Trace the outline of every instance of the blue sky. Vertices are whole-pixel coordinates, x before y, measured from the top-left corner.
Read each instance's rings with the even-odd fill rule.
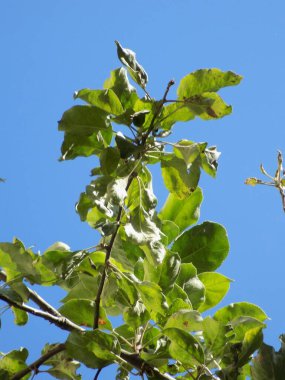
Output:
[[[227,229],[231,245],[230,255],[219,271],[235,281],[222,304],[246,300],[262,307],[271,319],[265,332],[265,341],[278,347],[278,335],[285,332],[283,298],[285,287],[283,277],[285,260],[283,242],[285,217],[278,192],[274,189],[259,187],[253,188],[243,185],[244,179],[250,176],[260,176],[258,168],[261,161],[270,173],[275,171],[277,149],[285,151],[284,115],[285,91],[285,4],[283,0],[237,0],[200,1],[186,0],[132,0],[97,2],[92,0],[20,1],[11,0],[2,3],[0,15],[1,79],[1,122],[0,176],[8,180],[0,186],[0,241],[10,241],[15,235],[27,245],[42,251],[56,241],[64,241],[74,250],[94,245],[98,236],[86,225],[80,221],[74,210],[79,194],[90,180],[89,171],[97,164],[94,158],[58,163],[62,135],[57,130],[57,122],[65,110],[74,104],[72,96],[74,91],[85,87],[100,88],[112,69],[120,66],[116,53],[114,39],[137,52],[137,57],[149,74],[148,90],[153,97],[160,98],[169,79],[180,80],[184,75],[199,68],[212,67],[234,71],[244,76],[241,85],[221,91],[224,99],[233,106],[233,114],[221,120],[204,122],[199,120],[177,125],[170,140],[175,141],[182,138],[208,142],[222,152],[217,178],[213,180],[204,175],[201,183],[204,193],[200,222],[210,220],[223,224]],[[0,332],[0,352],[27,345],[31,352],[30,361],[39,356],[39,343],[59,341],[61,335],[44,321],[31,320],[35,325],[31,328],[13,326],[8,312],[2,316],[2,328]],[[164,186],[158,178],[159,168],[155,168],[154,187],[161,206],[166,196]],[[59,297],[52,288],[47,288],[41,293],[53,301]],[[113,376],[106,368],[104,375]],[[50,378],[40,374],[39,379]]]

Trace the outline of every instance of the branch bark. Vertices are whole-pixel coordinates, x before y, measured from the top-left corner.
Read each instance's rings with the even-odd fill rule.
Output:
[[[26,287],[29,297],[33,302],[39,306],[41,310],[45,311],[55,316],[62,317],[62,315],[51,305],[46,301],[36,292],[34,290],[27,287]],[[1,270],[0,273],[0,280],[7,282],[7,277],[5,272]]]
[[[64,344],[60,344],[55,347],[42,356],[34,362],[24,369],[20,371],[11,378],[11,380],[17,380],[21,379],[25,376],[32,371],[37,371],[40,366],[46,361],[53,356],[66,349]]]
[[[152,132],[155,126],[155,121],[156,119],[159,115],[162,109],[163,105],[167,102],[166,98],[171,87],[172,86],[175,84],[174,80],[170,80],[168,84],[162,99],[152,119],[149,127],[146,133],[143,135],[141,143],[144,145],[151,132]]]
[[[138,354],[131,354],[123,350],[122,350],[120,355],[122,359],[126,361],[138,370],[143,373],[145,373],[150,376],[152,376],[157,380],[175,380],[175,378],[170,375],[166,373],[162,374],[157,368],[150,365],[140,358]]]
[[[21,304],[11,299],[5,295],[1,294],[0,295],[0,299],[4,301],[10,305],[15,307],[35,316],[42,318],[54,324],[60,328],[67,331],[71,331],[75,330],[79,331],[84,332],[85,330],[79,326],[63,316],[62,315],[58,316],[53,315],[45,311],[39,310],[25,304]]]

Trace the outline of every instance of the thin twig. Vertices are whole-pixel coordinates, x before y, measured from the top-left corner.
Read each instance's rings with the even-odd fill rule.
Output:
[[[163,97],[161,101],[160,101],[156,111],[153,116],[152,121],[151,119],[150,125],[147,131],[143,136],[141,141],[142,145],[144,145],[151,132],[152,132],[155,126],[155,121],[156,119],[159,115],[161,111],[163,106],[166,102],[166,98],[169,91],[172,85],[173,86],[175,84],[174,80],[170,80],[168,84]]]
[[[32,371],[37,371],[40,366],[50,358],[60,352],[65,350],[65,344],[58,344],[57,346],[50,350],[35,361],[27,367],[15,374],[11,379],[12,380],[17,380],[21,379],[26,375]]]
[[[99,368],[96,373],[94,377],[94,380],[97,380],[98,379],[100,374],[103,369],[104,368]]]
[[[125,351],[126,350],[121,350],[121,355],[120,353],[121,358],[122,358],[134,367],[139,371],[151,376],[157,380],[175,380],[175,378],[170,375],[166,373],[162,374],[156,367],[154,367],[147,363],[142,359],[140,357],[138,354],[131,354]]]
[[[100,306],[101,297],[103,290],[107,274],[108,264],[109,266],[109,260],[111,256],[111,252],[113,248],[114,243],[117,236],[118,231],[120,227],[120,223],[122,215],[123,210],[123,206],[120,206],[116,220],[116,224],[117,224],[116,228],[112,235],[110,242],[107,246],[106,251],[105,261],[103,270],[98,289],[95,301],[94,308],[94,316],[93,329],[98,329],[99,326]],[[127,191],[134,177],[133,175],[130,175],[128,181],[127,185],[125,190]]]

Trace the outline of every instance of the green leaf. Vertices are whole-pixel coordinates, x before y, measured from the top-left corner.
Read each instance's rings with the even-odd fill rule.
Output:
[[[45,361],[45,365],[50,367],[45,371],[55,378],[63,380],[80,380],[81,376],[75,373],[80,365],[81,364],[74,360],[67,355],[66,351],[62,351],[57,354],[52,356],[52,357]],[[57,346],[56,344],[46,344],[42,351],[42,355],[46,354]]]
[[[10,351],[10,352],[6,354],[0,353],[0,373],[1,379],[5,380],[7,379],[8,380],[12,378],[16,373],[26,368],[27,368],[26,360],[27,360],[28,355],[28,351],[26,348],[22,348],[18,350],[16,350]],[[30,377],[30,374],[24,376],[23,379],[26,380]]]
[[[185,162],[187,166],[195,161],[205,149],[207,145],[207,143],[196,143],[192,141],[186,140],[180,140],[180,141],[175,144],[174,143],[173,150],[174,152],[177,157],[183,159]]]
[[[92,106],[83,106],[77,105],[64,112],[63,116],[59,122],[58,129],[60,130],[76,136],[90,136],[94,133],[107,128],[110,126],[110,122],[105,111],[103,111],[99,108]]]
[[[190,332],[191,331],[197,331],[202,330],[203,323],[202,325],[203,320],[201,316],[197,311],[185,309],[182,309],[171,315],[171,316],[167,321],[164,327],[164,329],[171,328],[169,327],[174,327],[181,330]]]
[[[185,106],[185,104],[179,102],[175,102],[163,107],[162,113],[160,119],[159,118],[160,123],[160,127],[164,130],[170,130],[173,125],[177,122],[186,122],[195,118],[195,113],[192,112],[189,107]]]
[[[265,323],[264,323],[260,321],[255,318],[251,317],[240,316],[231,321],[232,334],[228,334],[231,339],[231,343],[238,343],[242,342],[245,338],[246,333],[250,330],[255,329],[261,329],[266,327]]]
[[[204,150],[204,151],[201,155],[201,165],[203,169],[205,172],[215,178],[218,165],[217,161],[221,153],[216,150],[216,147],[209,147],[209,148]]]
[[[144,261],[140,256],[134,267],[134,275],[141,281],[145,280],[144,279]]]
[[[168,245],[174,240],[175,240],[180,233],[180,230],[178,226],[173,222],[169,220],[163,220],[162,219],[160,228],[162,232],[167,238],[168,239],[166,245]]]
[[[110,114],[116,115],[120,115],[124,110],[122,105],[119,99],[115,93],[112,89],[100,90],[83,89],[74,93],[74,97],[75,99],[79,98],[89,103],[90,105],[95,106]]]
[[[162,262],[165,255],[165,248],[161,242],[162,234],[160,230],[157,226],[151,219],[149,213],[145,211],[142,207],[138,207],[133,210],[130,216],[129,222],[125,224],[124,230],[128,238],[132,243],[137,244],[143,249],[149,261],[154,263],[156,265]]]
[[[115,140],[120,153],[120,157],[123,159],[129,158],[129,157],[138,152],[141,148],[134,144],[121,133],[117,133]]]
[[[252,363],[251,372],[253,380],[266,380],[270,379],[275,380],[283,380],[285,371],[285,344],[284,335],[280,336],[281,343],[281,347],[279,351],[275,351],[273,347],[263,343],[262,344],[258,352],[257,356],[253,358]]]
[[[217,358],[221,357],[224,350],[225,346],[229,340],[227,334],[230,328],[223,323],[219,321],[217,321],[208,315],[203,321],[203,335],[208,352],[211,352],[213,356]]]
[[[118,41],[115,41],[115,42],[117,46],[117,51],[118,57],[122,63],[126,66],[131,76],[137,84],[143,88],[144,89],[145,88],[148,81],[148,77],[147,74],[141,65],[137,62],[135,53],[129,49],[123,48]]]
[[[158,215],[160,219],[164,220],[168,220],[174,222],[179,228],[181,232],[193,224],[196,223],[199,218],[200,214],[200,208],[202,201],[203,197],[202,192],[200,188],[196,188],[194,192],[184,199],[182,200],[178,198],[173,194],[169,194],[169,195],[159,214]]]
[[[187,75],[182,79],[177,90],[178,98],[181,99],[188,98],[193,96],[202,94],[206,92],[215,92],[224,87],[229,86],[236,85],[240,83],[242,77],[230,71],[223,72],[216,68],[211,69],[201,69]]]
[[[178,158],[173,156],[171,160],[162,160],[161,163],[162,174],[165,185],[169,192],[174,194],[178,199],[183,200],[189,196],[192,192],[192,191],[186,164],[185,164],[184,160]]]
[[[100,131],[96,131],[92,134],[87,136],[79,135],[77,134],[65,133],[64,140],[61,147],[61,151],[62,155],[60,161],[68,160],[73,159],[80,156],[83,157],[87,157],[93,155],[98,155],[111,143],[113,132],[111,127],[109,127]]]
[[[114,147],[108,147],[102,151],[100,155],[100,166],[103,174],[108,175],[112,174],[116,169],[118,165],[120,158],[120,153],[118,149]]]
[[[75,323],[79,325],[91,327],[93,326],[94,316],[94,301],[83,299],[72,299],[64,303],[64,305],[60,307],[59,312],[66,317],[71,320]],[[102,307],[100,307],[99,318],[99,324],[100,328],[110,330],[113,328],[110,322],[107,318],[105,311]]]
[[[173,288],[167,294],[167,300],[170,307],[171,308],[173,304],[177,300],[182,300],[183,302],[183,304],[179,301],[178,304],[182,304],[184,309],[187,308],[188,308],[189,305],[191,310],[192,309],[192,305],[189,299],[187,294],[183,288],[176,283],[175,283]],[[172,311],[172,308],[170,314],[178,310]],[[185,306],[186,302],[187,304],[188,305],[186,308]]]
[[[262,322],[268,318],[268,317],[261,308],[253,304],[246,302],[239,302],[237,303],[233,303],[218,310],[214,315],[214,319],[222,322],[227,323],[232,321],[236,318],[243,316],[253,317]]]
[[[133,180],[128,190],[128,197],[126,200],[126,205],[129,210],[133,210],[138,206],[143,208],[147,211],[153,210],[157,204],[157,200],[153,192],[152,183],[152,176],[149,170],[144,166],[142,166],[140,172]]]
[[[15,272],[14,274],[16,277],[18,273],[27,278],[30,282],[35,283],[41,283],[41,277],[35,267],[35,263],[39,258],[39,256],[35,254],[30,250],[26,250],[22,242],[16,239],[15,239],[13,243],[0,243],[0,264],[7,272],[7,280],[10,281],[12,276],[10,271]]]
[[[146,309],[144,305],[144,304],[139,301],[137,301],[135,305],[131,307],[129,307],[124,310],[123,317],[125,322],[129,325],[135,329],[146,324],[151,318],[150,314],[149,313]]]
[[[136,287],[141,297],[144,304],[149,312],[154,311],[164,315],[168,307],[164,296],[163,295],[161,288],[156,284],[151,282],[145,281],[144,281],[139,284],[136,284]]]
[[[232,113],[232,107],[224,102],[224,101],[219,95],[214,92],[206,92],[202,95],[197,95],[184,101],[185,103],[190,110],[197,116],[204,120],[209,120],[221,118]]]
[[[205,287],[205,300],[203,304],[199,308],[199,312],[203,312],[217,305],[224,297],[228,291],[230,286],[231,280],[223,275],[215,272],[206,272],[198,274],[198,278],[201,280]]]
[[[198,309],[203,302],[204,304],[205,298],[205,289],[204,285],[201,280],[197,276],[197,270],[192,263],[183,263],[180,268],[180,272],[177,279],[177,283],[186,293],[194,309]]]
[[[122,67],[112,71],[110,78],[105,81],[104,86],[105,89],[112,89],[119,99],[121,103],[125,108],[132,107],[138,98],[135,88],[130,84],[127,76],[127,72],[125,68]]]
[[[170,289],[174,284],[179,274],[181,261],[179,255],[175,253],[168,251],[165,256],[162,263],[159,284],[163,291],[166,290]]]
[[[64,303],[71,300],[76,299],[94,300],[97,294],[98,288],[98,278],[94,277],[89,274],[85,273],[79,273],[78,276],[78,283],[72,287],[68,294],[60,301]],[[103,259],[104,261],[105,255],[105,254],[104,254]],[[91,259],[90,255],[88,258]],[[85,271],[87,270],[84,267]],[[97,253],[100,254],[100,252]]]
[[[67,352],[71,357],[80,362],[84,363],[87,367],[92,368],[101,368],[106,366],[116,360],[116,355],[120,354],[120,348],[119,344],[117,340],[114,336],[105,333],[98,330],[90,331],[83,333],[74,331],[70,333],[66,342],[66,348]]]
[[[179,361],[188,366],[194,367],[195,366],[204,364],[204,353],[202,348],[199,342],[191,335],[185,331],[175,328],[168,328],[164,330],[164,333],[171,341],[169,348],[169,352],[173,359],[179,360]]]
[[[16,308],[12,306],[11,308],[13,312],[15,318],[14,319],[14,323],[17,325],[21,326],[25,325],[28,321],[28,314],[24,311],[20,309]]]
[[[262,329],[264,327],[257,327],[252,329],[251,329],[246,332],[245,335],[244,339],[242,343],[242,349],[239,355],[238,363],[241,367],[250,361],[252,354],[259,348],[262,343],[263,338]]]
[[[203,224],[196,226],[182,234],[173,244],[172,250],[178,252],[183,263],[193,263],[199,272],[213,271],[219,267],[227,256],[229,251],[229,244],[226,230],[219,224],[211,222],[204,222]]]

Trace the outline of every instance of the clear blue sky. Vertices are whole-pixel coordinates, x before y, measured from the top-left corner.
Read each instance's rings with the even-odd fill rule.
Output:
[[[85,87],[100,88],[111,70],[119,66],[114,45],[115,39],[138,53],[137,57],[149,74],[149,92],[153,97],[160,98],[169,79],[179,80],[186,74],[199,68],[214,67],[235,71],[245,77],[240,86],[225,89],[222,93],[226,101],[233,105],[233,114],[218,121],[203,122],[198,120],[177,126],[171,140],[184,138],[200,141],[208,141],[210,145],[217,145],[222,154],[217,179],[203,177],[204,200],[200,221],[209,220],[219,222],[227,228],[231,245],[230,255],[219,271],[235,280],[222,305],[237,301],[250,301],[262,307],[271,319],[265,332],[266,342],[279,347],[278,335],[285,332],[283,299],[285,293],[284,270],[285,255],[283,242],[285,219],[278,193],[275,189],[259,187],[253,188],[243,185],[244,179],[250,176],[259,176],[258,168],[261,161],[270,172],[275,169],[277,148],[285,151],[284,112],[285,106],[285,0],[222,0],[216,1],[172,0],[118,1],[70,0],[42,1],[34,0],[2,2],[0,15],[1,77],[1,120],[0,176],[8,180],[0,186],[0,241],[10,241],[15,235],[28,245],[42,251],[57,240],[66,242],[74,250],[93,245],[98,240],[94,232],[80,221],[74,210],[79,194],[90,180],[89,171],[96,164],[94,158],[58,163],[62,135],[57,130],[57,122],[65,110],[74,104],[72,97],[74,91]],[[31,351],[30,361],[38,357],[40,342],[56,342],[65,336],[44,321],[31,320],[34,324],[32,328],[14,326],[8,312],[3,315],[0,333],[0,352],[26,345]],[[155,179],[155,191],[162,205],[166,195],[163,184]],[[53,301],[58,297],[53,288],[45,288],[43,294]],[[105,369],[103,378],[113,378],[112,372]],[[85,371],[83,379],[91,378]],[[48,379],[43,374],[37,379]]]

